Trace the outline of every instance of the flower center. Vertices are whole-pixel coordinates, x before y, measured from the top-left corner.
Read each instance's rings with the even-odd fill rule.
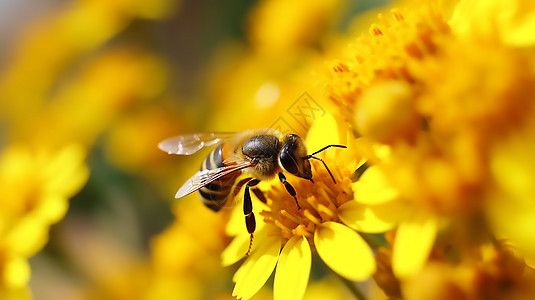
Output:
[[[437,49],[436,40],[440,37],[448,34],[449,30],[448,24],[443,20],[442,16],[431,10],[424,12],[404,12],[393,8],[391,18],[380,13],[378,17],[379,22],[370,26],[368,35],[363,35],[347,47],[347,55],[344,59],[331,62],[329,76],[326,87],[331,101],[339,107],[341,113],[345,116],[347,120],[351,120],[354,113],[353,109],[361,94],[371,83],[383,81],[398,81],[413,84],[419,74],[415,74],[412,65],[430,56],[434,55]]]
[[[288,179],[296,190],[298,202],[302,209],[298,209],[293,196],[292,198],[281,184],[274,184],[266,193],[267,204],[270,209],[259,212],[265,222],[275,224],[280,230],[280,234],[286,241],[295,235],[300,236],[305,236],[311,245],[313,245],[313,237],[317,226],[326,221],[339,221],[338,212],[338,207],[353,198],[353,193],[351,189],[351,171],[338,168],[330,169],[337,183],[334,183],[322,164],[317,161],[311,161],[314,183],[303,179],[293,177]]]

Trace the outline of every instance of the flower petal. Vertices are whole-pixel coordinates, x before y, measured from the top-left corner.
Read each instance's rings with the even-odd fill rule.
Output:
[[[235,274],[233,279],[236,283],[232,295],[243,300],[249,299],[255,295],[265,283],[272,273],[278,260],[281,243],[280,237],[276,236],[273,236],[266,239],[259,247],[244,263]]]
[[[428,257],[436,237],[438,224],[436,218],[429,215],[419,214],[413,216],[401,223],[397,231],[395,240],[393,245],[392,264],[393,271],[396,276],[401,278],[405,278],[416,274],[420,271]]]
[[[17,223],[17,225],[12,227],[3,238],[3,242],[5,245],[3,251],[11,253],[15,253],[24,257],[28,257],[33,255],[43,248],[48,240],[48,223],[44,223],[43,220],[34,214],[29,213],[27,217],[21,218]]]
[[[359,281],[365,280],[375,272],[376,268],[374,256],[370,248],[358,233],[347,227],[339,223],[333,222],[323,222],[316,230],[314,240],[317,251],[322,260],[333,270],[347,279]]]
[[[382,233],[393,229],[398,223],[403,216],[403,211],[405,208],[401,202],[395,202],[378,205],[364,205],[354,201],[350,201],[345,203],[338,208],[338,213],[340,218],[345,224],[354,229],[361,232],[372,233]]]
[[[86,150],[80,145],[74,144],[65,147],[52,157],[45,157],[44,155],[38,158],[47,161],[42,163],[46,166],[42,171],[47,181],[45,184],[46,191],[53,193],[58,193],[67,197],[70,197],[84,186],[88,179],[89,175],[89,168],[83,163],[86,156]]]
[[[68,199],[60,194],[49,194],[44,196],[43,196],[42,200],[35,206],[35,211],[43,221],[52,224],[56,223],[62,219],[65,215],[68,209]]]
[[[339,122],[331,113],[327,113],[322,116],[317,116],[317,119],[315,119],[307,134],[306,140],[307,148],[312,151],[318,150],[326,145],[331,144],[346,144],[348,139],[347,134],[348,133],[344,130],[345,126],[339,126]]]
[[[311,266],[311,250],[308,242],[305,237],[293,236],[285,245],[280,255],[276,270],[274,281],[274,299],[276,300],[293,299],[298,300],[303,298],[308,283]]]
[[[384,173],[376,166],[370,166],[363,174],[358,181],[353,184],[353,188],[355,200],[360,203],[375,205],[391,202],[397,199],[399,195],[398,191],[389,184]]]
[[[247,251],[248,246],[250,239],[249,235],[242,234],[234,237],[228,246],[222,251],[221,256],[221,262],[222,266],[229,266],[237,262],[242,259]]]
[[[247,251],[249,246],[250,240],[250,236],[244,228],[243,228],[242,232],[234,237],[230,243],[223,251],[221,254],[221,260],[222,266],[229,266],[237,262],[243,258]],[[266,224],[255,231],[254,236],[251,253],[255,252],[257,247],[263,243],[267,237],[269,232],[273,231],[274,226],[270,224]]]
[[[4,263],[3,269],[3,284],[5,285],[4,289],[14,289],[21,288],[28,284],[30,277],[31,270],[28,261],[23,257],[18,256],[13,258],[9,259]]]

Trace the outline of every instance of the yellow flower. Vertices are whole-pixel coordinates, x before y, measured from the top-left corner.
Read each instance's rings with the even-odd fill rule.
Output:
[[[396,125],[402,125],[400,134],[402,138],[411,138],[412,134],[406,130],[411,128],[414,121],[412,102],[407,100],[413,99],[416,91],[413,66],[436,52],[437,44],[441,37],[449,32],[449,27],[440,12],[429,8],[429,3],[423,5],[419,2],[404,9],[391,9],[391,18],[381,13],[378,16],[380,23],[370,25],[369,35],[362,35],[347,47],[346,51],[337,58],[332,60],[329,65],[328,76],[325,80],[325,86],[329,99],[339,107],[340,111],[347,120],[353,123],[355,112],[357,118],[355,130],[360,131],[364,125],[366,132],[375,129],[384,130],[387,126],[380,125],[381,122],[388,122],[393,120]],[[384,108],[385,114],[380,115],[378,111],[367,112],[368,109],[380,110],[382,105],[375,108],[368,101],[378,104],[384,101],[388,106]],[[380,87],[375,91],[369,89],[377,84],[383,85],[394,82],[392,87],[387,87],[386,94],[378,95],[384,87]],[[404,111],[399,116],[394,112],[402,106]],[[392,138],[385,133],[379,132],[377,136]],[[358,105],[363,105],[364,112],[359,110]],[[365,100],[360,104],[362,97],[372,98]]]
[[[12,145],[2,151],[0,158],[0,251],[2,254],[0,259],[1,273],[0,290],[5,290],[25,288],[30,276],[30,271],[27,259],[39,251],[45,244],[48,238],[48,230],[51,225],[59,221],[67,211],[68,199],[76,193],[85,183],[88,177],[88,170],[84,163],[85,152],[79,145],[71,145],[54,152],[44,149],[29,148],[23,145]]]
[[[263,185],[266,203],[259,202],[255,203],[255,210],[260,217],[254,238],[252,253],[235,274],[233,279],[236,283],[233,295],[240,299],[249,299],[261,288],[275,268],[274,293],[275,299],[301,299],[305,292],[311,267],[312,250],[316,251],[327,266],[340,275],[350,280],[362,281],[368,279],[375,271],[375,261],[370,247],[359,234],[349,227],[358,226],[361,232],[375,232],[392,229],[393,223],[377,225],[377,218],[370,218],[370,224],[366,224],[367,217],[365,209],[353,208],[354,198],[352,176],[357,167],[363,163],[359,158],[354,138],[346,131],[344,123],[328,114],[314,122],[306,138],[308,150],[319,149],[328,144],[347,144],[348,149],[330,149],[323,152],[321,157],[328,165],[336,181],[334,183],[321,162],[311,160],[314,183],[300,179],[288,178],[296,190],[299,203],[302,209],[298,209],[295,201],[279,183]],[[235,219],[231,219],[227,227],[227,233],[237,236],[222,254],[223,265],[230,265],[242,258],[248,247],[249,236],[245,230],[240,210],[236,210]]]
[[[511,185],[495,171],[490,172],[490,155],[494,155],[501,174],[506,174],[505,163],[513,158],[504,155],[510,145],[501,145],[505,137],[524,127],[533,116],[535,67],[532,49],[517,47],[531,45],[532,35],[526,34],[533,25],[530,18],[534,11],[526,1],[503,2],[493,1],[461,1],[456,5],[452,18],[448,9],[430,1],[418,6],[410,2],[403,8],[393,10],[391,19],[379,14],[380,23],[369,26],[370,36],[363,36],[349,46],[347,56],[332,63],[327,86],[329,97],[367,143],[369,154],[384,146],[388,153],[371,156],[371,167],[355,185],[366,192],[356,201],[365,201],[368,194],[371,202],[386,199],[385,204],[401,206],[399,224],[392,242],[392,271],[399,279],[406,279],[416,275],[431,257],[432,251],[442,249],[449,235],[456,236],[462,243],[456,247],[462,252],[465,244],[473,243],[461,234],[455,224],[479,224],[472,233],[476,241],[488,239],[488,228],[481,221],[481,215],[491,199],[496,198],[495,178],[499,178],[509,194]],[[519,231],[501,226],[500,228],[515,234],[515,241],[525,240],[531,230]],[[377,190],[376,186],[383,186],[392,192],[375,196],[365,190]],[[520,228],[532,213],[528,213],[514,228]],[[522,248],[531,250],[532,246],[522,241]]]
[[[421,141],[421,124],[425,121],[416,102],[420,93],[420,87],[416,85],[418,66],[435,54],[438,40],[449,33],[447,25],[440,13],[424,6],[422,9],[404,10],[396,9],[392,10],[393,21],[380,14],[381,24],[373,24],[370,28],[371,37],[360,37],[350,48],[353,59],[334,62],[332,66],[331,81],[328,87],[330,99],[337,103],[347,119],[353,123],[357,131],[368,144],[369,153],[378,152],[371,157],[371,166],[355,185],[356,200],[361,203],[374,204],[382,203],[380,212],[386,216],[386,220],[399,222],[393,247],[392,268],[396,276],[405,277],[415,273],[423,266],[431,250],[437,231],[438,222],[431,203],[419,208],[421,202],[425,203],[429,194],[421,191],[421,182],[419,176],[419,163],[425,164],[428,155],[425,148],[417,148],[420,144],[427,145]],[[424,177],[440,181],[436,176],[442,169],[429,169],[430,175]],[[396,217],[391,216],[393,212],[397,213]],[[380,148],[384,143],[386,148]]]

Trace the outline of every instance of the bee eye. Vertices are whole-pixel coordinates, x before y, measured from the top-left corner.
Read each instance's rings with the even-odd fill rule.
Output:
[[[294,156],[290,153],[286,147],[281,151],[280,158],[280,162],[285,170],[290,173],[295,174],[299,173],[298,172],[298,167],[297,162]]]

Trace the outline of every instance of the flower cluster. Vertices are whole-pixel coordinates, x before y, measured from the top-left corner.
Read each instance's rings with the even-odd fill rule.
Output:
[[[391,297],[451,299],[458,297],[495,297],[514,298],[523,293],[534,293],[528,284],[531,271],[522,267],[524,259],[529,266],[534,253],[530,236],[534,231],[530,221],[533,211],[531,188],[527,188],[532,169],[531,160],[522,152],[529,151],[533,133],[535,70],[532,37],[533,22],[525,21],[533,11],[525,1],[516,1],[509,6],[495,1],[461,1],[454,5],[452,14],[447,8],[428,3],[420,7],[410,6],[392,9],[390,16],[379,15],[380,23],[371,25],[369,35],[361,37],[348,47],[345,57],[333,62],[326,84],[329,99],[336,104],[350,125],[368,145],[370,166],[357,184],[365,191],[379,183],[391,191],[388,202],[402,204],[398,225],[379,261],[382,267],[376,276],[385,291],[396,291]],[[426,289],[421,288],[421,278],[433,278]],[[475,280],[481,276],[489,286],[483,287]],[[466,280],[457,280],[460,273],[464,274]],[[382,201],[372,195],[370,201]]]
[[[321,157],[333,170],[333,180],[321,162],[311,160],[314,183],[294,178],[292,184],[298,196],[299,207],[283,186],[274,182],[264,185],[266,203],[258,203],[258,213],[261,217],[260,228],[254,237],[252,254],[240,268],[234,277],[236,284],[233,295],[241,299],[249,299],[262,287],[275,268],[274,295],[276,299],[299,299],[303,297],[310,273],[312,250],[316,250],[326,265],[350,280],[365,280],[374,273],[376,269],[372,251],[365,241],[352,227],[364,232],[373,232],[372,220],[363,220],[352,206],[354,199],[354,194],[351,188],[353,172],[359,167],[354,137],[329,114],[313,123],[307,136],[307,146],[319,149],[327,143],[348,145],[349,149],[328,149]],[[227,229],[228,233],[237,235],[232,242],[223,253],[223,264],[231,264],[241,259],[248,246],[249,236],[243,229],[243,223],[230,221]]]
[[[391,10],[390,15],[379,14],[379,22],[370,26],[369,33],[353,40],[342,54],[337,51],[322,82],[327,98],[335,106],[339,121],[317,120],[306,136],[309,151],[329,143],[334,134],[336,143],[347,143],[350,149],[326,153],[324,159],[333,168],[337,184],[332,182],[320,163],[314,163],[314,183],[296,180],[295,187],[302,209],[297,208],[292,198],[278,185],[264,186],[266,200],[258,211],[264,223],[255,239],[257,245],[233,278],[236,283],[233,295],[240,299],[250,299],[275,269],[274,299],[302,299],[311,267],[311,252],[317,252],[326,265],[348,280],[365,281],[372,273],[378,285],[389,297],[410,299],[499,298],[517,298],[534,292],[531,287],[534,246],[532,241],[534,205],[531,179],[534,168],[529,155],[534,132],[535,68],[531,30],[535,29],[529,17],[533,11],[525,1],[515,1],[511,6],[492,1],[462,1],[441,5],[431,2],[422,5],[407,3]],[[223,254],[223,264],[235,263],[246,250],[247,238],[233,228],[229,233],[238,235]],[[373,243],[365,233],[384,233],[386,243]],[[421,281],[429,281],[424,289]],[[370,248],[375,252],[373,263]],[[358,139],[347,133],[354,132]]]

